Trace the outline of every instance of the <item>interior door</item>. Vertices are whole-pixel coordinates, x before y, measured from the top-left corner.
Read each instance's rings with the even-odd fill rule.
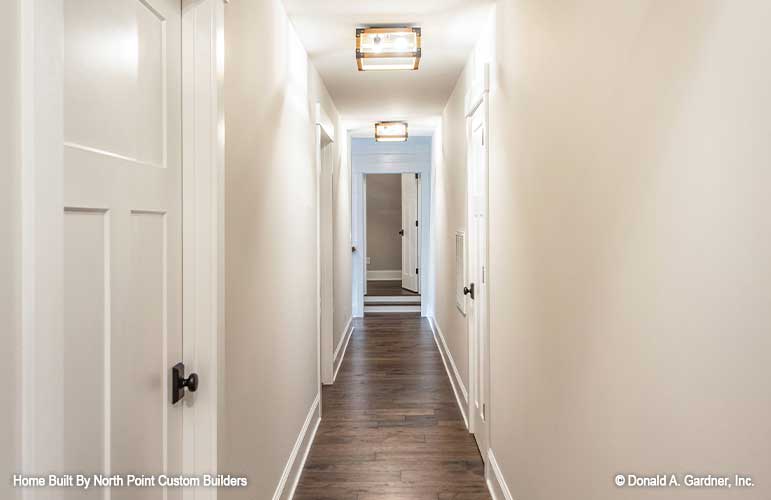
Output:
[[[180,0],[64,0],[64,186],[64,374],[60,382],[64,393],[64,470],[121,474],[178,474],[181,469],[182,404],[171,405],[170,368],[182,358],[181,303],[181,10]],[[113,488],[111,500],[160,500],[180,498],[180,490]],[[65,490],[73,498],[106,498],[104,490]]]
[[[406,173],[401,176],[402,229],[404,233],[402,237],[402,288],[415,292],[419,292],[419,244],[418,175],[413,173]]]
[[[470,123],[471,128],[470,135],[468,187],[469,232],[469,279],[472,292],[468,293],[468,324],[474,373],[471,390],[472,402],[472,430],[484,460],[487,461],[487,451],[489,444],[489,330],[487,320],[487,279],[486,275],[487,261],[487,157],[486,130],[484,117],[485,109],[480,105],[472,116]]]

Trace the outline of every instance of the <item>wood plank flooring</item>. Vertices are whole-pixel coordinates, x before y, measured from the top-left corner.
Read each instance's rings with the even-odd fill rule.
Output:
[[[367,280],[367,296],[417,296],[420,294],[401,288],[401,281],[395,280]]]
[[[323,387],[322,420],[295,494],[294,500],[490,500],[483,476],[483,464],[473,437],[466,430],[427,320],[416,315],[385,314],[355,320],[355,329],[335,385]]]

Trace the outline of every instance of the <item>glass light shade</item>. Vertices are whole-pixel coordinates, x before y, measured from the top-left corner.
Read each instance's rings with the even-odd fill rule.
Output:
[[[375,140],[378,142],[403,142],[407,140],[408,136],[408,127],[406,122],[379,122],[375,124]]]
[[[421,56],[421,29],[413,27],[387,27],[374,28],[360,28],[356,30],[356,56],[358,69],[362,71],[405,70],[418,70]]]

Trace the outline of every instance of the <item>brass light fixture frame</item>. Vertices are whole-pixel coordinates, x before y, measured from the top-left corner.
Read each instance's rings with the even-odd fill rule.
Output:
[[[408,137],[408,123],[403,121],[381,121],[375,123],[375,142],[403,142],[407,141]],[[394,125],[399,124],[404,126],[404,135],[378,135],[378,126],[385,126]]]
[[[371,58],[416,58],[412,70],[418,70],[422,53],[421,44],[421,27],[415,27],[403,26],[401,27],[380,27],[356,28],[356,56],[357,66],[359,71],[366,71],[363,67],[364,59]],[[416,35],[416,46],[414,51],[402,52],[378,53],[361,53],[361,34],[378,33],[382,34],[393,33],[404,33],[412,30]]]

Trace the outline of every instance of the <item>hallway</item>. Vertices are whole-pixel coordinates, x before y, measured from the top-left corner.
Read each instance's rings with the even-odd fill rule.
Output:
[[[483,477],[483,464],[472,435],[467,431],[459,411],[428,321],[418,315],[369,315],[358,320],[335,385],[323,387],[322,420],[294,497],[298,500],[334,499],[339,500],[478,500],[490,498]]]
[[[0,5],[0,331],[0,476],[0,500],[611,500],[628,499],[771,500],[771,59],[771,0],[624,0],[390,0],[3,0]]]

